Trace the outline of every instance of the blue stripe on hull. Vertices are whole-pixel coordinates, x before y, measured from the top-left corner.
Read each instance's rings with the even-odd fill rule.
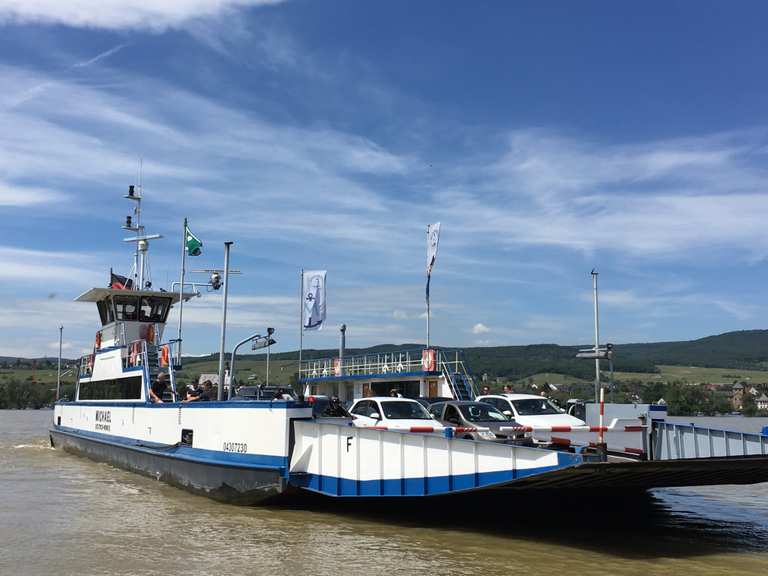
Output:
[[[54,426],[53,431],[64,434],[86,438],[108,444],[145,452],[149,452],[162,457],[194,462],[202,464],[233,467],[276,470],[285,475],[288,465],[288,456],[279,456],[259,454],[243,454],[203,449],[184,445],[169,445],[71,428],[63,426]]]
[[[231,503],[248,505],[260,503],[282,496],[288,487],[287,480],[280,470],[263,467],[224,465],[171,457],[159,450],[140,449],[126,444],[114,443],[78,434],[73,434],[54,428],[51,432],[52,444],[67,451],[82,455],[94,460],[107,462],[118,467],[145,475],[207,497]]]
[[[573,466],[581,462],[580,457],[567,453],[557,453],[558,465],[516,470],[508,470],[459,475],[359,481],[322,475],[298,473],[289,475],[289,484],[314,492],[337,497],[399,497],[430,496],[487,489],[506,484],[523,478],[537,475]]]

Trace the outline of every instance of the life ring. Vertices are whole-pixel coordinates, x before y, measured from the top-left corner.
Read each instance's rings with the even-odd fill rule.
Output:
[[[154,343],[155,339],[155,330],[154,325],[150,324],[147,328],[146,333],[146,341],[149,343]]]
[[[97,331],[96,333],[95,342],[95,347],[98,351],[101,347],[102,339],[102,335],[101,331]]]
[[[160,362],[161,366],[165,367],[169,365],[169,345],[165,345],[161,347],[160,356]]]
[[[87,365],[87,369],[89,373],[92,373],[93,368],[94,364],[94,355],[92,354],[88,356]]]
[[[136,366],[138,357],[138,344],[139,343],[135,342],[130,345],[130,353],[129,362],[130,366]]]

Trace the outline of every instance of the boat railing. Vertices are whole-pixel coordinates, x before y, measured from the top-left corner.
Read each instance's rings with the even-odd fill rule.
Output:
[[[755,456],[760,455],[768,455],[768,435],[762,434],[709,428],[691,423],[685,423],[662,421],[652,421],[652,460],[676,460],[680,459]]]
[[[438,372],[445,370],[467,374],[460,352],[456,350],[429,349],[425,348],[390,352],[345,356],[341,359],[337,357],[314,359],[302,361],[300,371],[300,379],[349,376],[378,375],[410,373]]]
[[[113,342],[112,346],[118,347],[126,345],[125,322],[116,322],[98,331],[96,337],[97,349],[101,347],[102,343],[108,340]]]
[[[147,341],[140,339],[128,343],[122,355],[122,364],[123,370],[131,369],[148,365],[147,352]]]
[[[459,353],[455,351],[452,358],[450,354],[443,354],[438,357],[439,365],[443,375],[449,384],[453,397],[459,400],[473,400],[477,396],[477,392],[475,388],[474,380],[467,369],[465,364]]]

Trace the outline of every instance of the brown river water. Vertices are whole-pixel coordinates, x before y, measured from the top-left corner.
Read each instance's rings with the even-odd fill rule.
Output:
[[[566,499],[557,494],[534,493],[466,505],[452,499],[426,500],[415,506],[366,505],[315,500],[291,505],[246,508],[220,504],[144,477],[49,448],[47,431],[52,411],[0,411],[0,575],[184,574],[345,575],[560,575],[768,575],[768,484],[659,490],[647,495],[602,499],[598,494]],[[693,419],[723,428],[759,431],[768,419]]]

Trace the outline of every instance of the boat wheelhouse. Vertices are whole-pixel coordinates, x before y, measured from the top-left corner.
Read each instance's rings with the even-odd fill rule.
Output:
[[[92,288],[78,297],[76,301],[96,304],[102,327],[95,334],[93,353],[81,357],[76,400],[103,401],[147,401],[149,397],[149,387],[161,373],[168,374],[169,388],[166,399],[174,402],[177,396],[174,360],[174,342],[161,343],[170,308],[181,299],[189,300],[194,294],[182,294],[163,291],[118,289],[112,288]]]

